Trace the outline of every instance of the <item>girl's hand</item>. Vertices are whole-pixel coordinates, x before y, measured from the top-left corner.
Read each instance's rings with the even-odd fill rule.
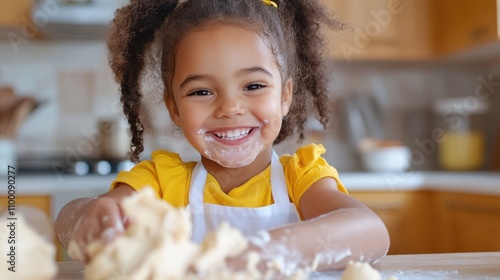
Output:
[[[89,262],[90,258],[86,250],[88,244],[97,239],[101,239],[107,242],[111,241],[117,236],[123,233],[124,229],[128,226],[129,222],[126,216],[124,216],[123,212],[118,202],[112,198],[103,196],[96,198],[90,203],[88,208],[80,217],[73,230],[71,239],[75,242],[78,248],[81,253],[79,258],[84,258],[79,260],[85,263]]]
[[[72,258],[79,260],[86,263],[90,260],[86,250],[88,243],[101,237],[105,239],[110,240],[122,232],[128,225],[127,219],[124,216],[119,204],[123,199],[136,192],[133,188],[125,184],[119,184],[116,188],[96,198],[82,198],[73,200],[68,203],[62,208],[57,217],[55,224],[56,236],[62,246],[67,249]],[[68,244],[71,239],[71,246]],[[72,250],[68,246],[74,248]]]

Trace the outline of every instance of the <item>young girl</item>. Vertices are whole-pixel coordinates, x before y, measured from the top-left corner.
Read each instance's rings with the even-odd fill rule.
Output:
[[[322,69],[320,22],[334,28],[339,24],[328,18],[323,7],[315,0],[186,0],[133,0],[117,12],[108,42],[111,66],[121,87],[121,97],[132,135],[132,160],[137,161],[143,149],[143,126],[141,120],[141,83],[146,62],[155,62],[147,58],[154,41],[160,44],[159,58],[165,105],[174,123],[181,128],[188,141],[201,155],[200,162],[182,162],[179,155],[166,151],[154,151],[152,159],[140,162],[129,172],[119,173],[109,192],[96,198],[85,198],[69,202],[58,215],[56,226],[59,240],[65,247],[71,238],[83,249],[93,239],[103,237],[110,240],[124,230],[131,221],[124,217],[119,206],[120,201],[145,186],[153,187],[159,197],[175,206],[191,208],[193,222],[193,240],[198,241],[225,220],[254,239],[258,230],[268,231],[269,240],[261,247],[256,241],[251,249],[263,252],[280,247],[310,263],[319,255],[323,257],[320,269],[342,268],[351,260],[375,261],[386,254],[389,243],[388,233],[382,221],[369,209],[348,195],[335,170],[321,156],[325,151],[322,145],[308,145],[297,150],[295,154],[278,157],[272,147],[295,133],[303,138],[305,121],[310,114],[307,109],[311,99],[323,126],[327,124],[329,107],[325,77]]]

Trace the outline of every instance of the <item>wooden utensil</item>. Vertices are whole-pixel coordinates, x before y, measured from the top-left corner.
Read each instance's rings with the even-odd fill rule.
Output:
[[[8,124],[6,131],[6,136],[9,138],[14,138],[17,134],[18,131],[22,123],[26,118],[33,110],[36,106],[37,103],[35,99],[31,97],[22,97],[19,102],[15,106]]]
[[[0,112],[11,106],[15,101],[15,96],[13,88],[9,87],[4,87],[0,88]]]
[[[4,107],[3,110],[0,110],[0,137],[6,138],[7,136],[7,130],[16,106],[18,102],[16,101],[15,101],[10,104],[9,105]]]

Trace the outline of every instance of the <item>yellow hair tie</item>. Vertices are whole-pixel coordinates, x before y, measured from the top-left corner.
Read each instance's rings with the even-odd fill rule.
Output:
[[[278,8],[278,6],[274,1],[270,0],[262,0],[262,2],[268,6],[271,6],[275,8]]]

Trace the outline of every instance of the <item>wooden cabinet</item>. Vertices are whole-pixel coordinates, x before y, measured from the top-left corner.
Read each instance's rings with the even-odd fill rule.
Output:
[[[31,16],[32,0],[0,0],[0,39],[5,39],[10,42],[16,53],[19,51],[17,47],[21,44],[26,43],[31,39],[38,38],[39,32],[37,26],[32,23]]]
[[[403,192],[353,192],[351,195],[366,205],[376,213],[384,222],[388,230],[391,240],[389,254],[422,253],[428,253],[432,251],[431,244],[431,230],[428,218],[432,212],[429,206],[430,193],[422,191],[411,191]]]
[[[352,192],[351,195],[362,202],[375,212],[385,223],[391,238],[390,254],[447,253],[456,252],[500,251],[500,196],[492,196],[472,194],[440,192],[436,191],[399,191],[397,192]]]
[[[16,207],[22,205],[35,207],[43,211],[48,217],[52,217],[51,212],[51,203],[50,196],[46,195],[34,196],[36,195],[30,196],[32,195],[24,195],[22,196],[17,196],[16,199]],[[0,196],[0,203],[1,207],[0,208],[4,209],[7,208],[8,202],[8,200],[6,196]]]
[[[356,60],[374,59],[378,60],[399,58],[404,59],[413,59],[430,56],[432,44],[429,39],[431,35],[430,21],[422,20],[428,12],[430,6],[428,1],[371,0],[321,0],[329,9],[337,15],[338,19],[347,24],[347,29],[337,32],[327,32],[330,53],[335,59],[347,61]]]
[[[478,1],[462,0],[439,0],[437,1],[432,1],[433,33],[434,48],[437,54],[446,54],[473,48],[488,43],[499,40],[499,28],[500,0],[482,0]]]
[[[335,13],[341,21],[346,22],[348,26],[344,31],[333,32],[327,31],[329,53],[334,58],[341,61],[362,60],[403,60],[430,59],[457,52],[466,50],[499,40],[499,0],[483,0],[479,1],[461,0],[421,0],[417,1],[405,0],[321,0],[329,10]]]
[[[30,18],[30,14],[32,2],[31,0],[0,0],[0,27],[9,27],[14,28],[22,26]]]
[[[435,228],[439,233],[436,237],[435,248],[440,252],[464,252],[487,251],[500,251],[500,197],[452,193],[437,193],[434,195],[435,209]]]

